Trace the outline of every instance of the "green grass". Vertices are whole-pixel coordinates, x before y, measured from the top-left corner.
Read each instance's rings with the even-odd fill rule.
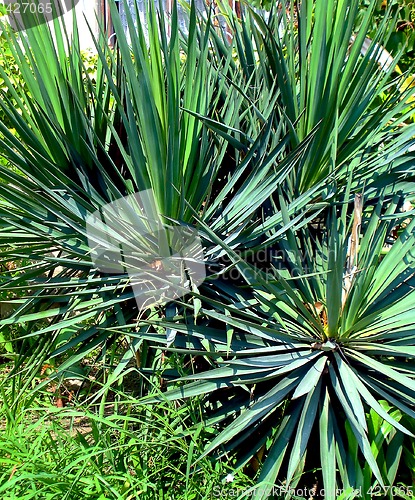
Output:
[[[100,416],[99,408],[91,404],[80,403],[57,409],[49,392],[37,393],[35,399],[26,398],[12,406],[13,382],[5,377],[6,366],[3,366],[2,395],[3,401],[0,408],[0,497],[4,500],[55,499],[63,500],[90,499],[173,499],[184,500],[213,498],[217,491],[234,489],[247,490],[254,482],[241,472],[235,474],[235,478],[229,485],[224,478],[232,472],[232,461],[204,459],[193,466],[195,456],[200,454],[209,430],[200,426],[196,432],[189,433],[195,408],[168,403],[152,408],[137,405],[138,399],[122,392],[113,395],[113,401],[105,404],[104,415]]]

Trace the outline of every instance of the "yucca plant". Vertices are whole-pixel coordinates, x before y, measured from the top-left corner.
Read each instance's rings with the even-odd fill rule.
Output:
[[[288,151],[300,143],[315,129],[314,138],[287,188],[292,191],[291,196],[297,196],[323,179],[332,179],[323,191],[322,196],[328,196],[347,183],[349,164],[360,163],[360,168],[355,169],[353,183],[356,190],[363,183],[372,189],[390,185],[391,178],[401,179],[401,172],[395,162],[410,135],[405,137],[399,128],[402,118],[411,116],[405,102],[413,91],[402,92],[404,78],[394,72],[401,53],[396,53],[386,63],[383,51],[391,34],[389,18],[397,9],[386,12],[384,22],[379,24],[373,41],[367,38],[376,3],[371,1],[361,10],[359,2],[333,0],[329,2],[282,2],[270,11],[267,21],[248,8],[241,23],[226,7],[225,12],[233,29],[236,65],[249,85],[247,93],[252,109],[258,112],[267,109],[262,100],[275,95],[275,110],[272,116],[289,136]],[[389,163],[388,176],[380,164]],[[385,103],[378,97],[386,92],[388,97]],[[222,45],[218,40],[215,52],[220,53]]]
[[[181,37],[174,15],[168,41],[163,20],[158,21],[153,10],[149,9],[149,47],[140,27],[129,18],[129,44],[114,7],[113,18],[118,35],[118,48],[112,52],[104,43],[104,34],[95,42],[98,55],[97,72],[93,81],[83,64],[76,36],[68,53],[69,44],[59,20],[55,20],[53,30],[45,24],[32,28],[20,43],[20,35],[6,30],[9,43],[27,84],[27,89],[15,89],[5,70],[1,72],[8,89],[15,96],[12,103],[5,94],[0,103],[14,129],[13,133],[2,124],[1,152],[23,174],[1,167],[2,258],[4,262],[28,258],[33,263],[3,278],[3,290],[30,290],[30,295],[15,302],[19,307],[11,317],[3,321],[4,328],[16,322],[29,324],[29,332],[22,351],[36,364],[62,338],[72,338],[55,355],[82,343],[77,359],[114,337],[101,329],[119,323],[126,323],[138,314],[128,275],[105,276],[93,269],[86,228],[87,217],[106,204],[129,194],[151,189],[159,214],[172,223],[195,225],[194,214],[200,214],[218,232],[238,246],[258,237],[253,220],[263,204],[294,168],[307,146],[307,140],[275,165],[285,142],[280,133],[273,134],[271,126],[259,127],[258,138],[234,138],[228,131],[236,131],[240,124],[238,104],[243,97],[214,67],[207,69],[210,39],[210,23],[198,23],[194,6],[189,16],[189,36]],[[263,227],[272,228],[283,219],[276,213]],[[41,319],[51,323],[35,332],[30,331]],[[314,197],[312,189],[300,201],[302,207]],[[297,201],[288,207],[291,214],[300,211]],[[198,117],[209,118],[213,133]],[[234,158],[242,151],[245,157],[236,164]],[[39,337],[40,342],[31,343],[31,336]],[[230,46],[227,60],[233,59]]]
[[[374,1],[357,26],[358,0],[309,1],[285,11],[275,9],[268,20],[248,10],[241,22],[224,9],[235,34],[231,43],[216,27],[209,10],[204,17],[189,7],[188,34],[179,31],[175,7],[167,34],[164,17],[148,5],[148,39],[137,17],[127,14],[128,31],[125,35],[114,1],[110,2],[117,40],[114,50],[107,47],[104,31],[96,42],[97,73],[93,79],[83,65],[77,37],[68,41],[61,20],[31,28],[24,37],[6,30],[8,42],[28,87],[23,91],[15,88],[5,69],[0,71],[13,102],[3,93],[0,105],[16,133],[0,123],[0,152],[19,172],[0,167],[0,244],[2,261],[27,262],[2,278],[1,289],[20,292],[15,312],[1,322],[2,329],[19,322],[28,329],[21,340],[14,374],[23,374],[25,391],[46,356],[63,360],[54,376],[61,376],[87,355],[109,355],[111,368],[120,360],[97,397],[102,395],[131,361],[139,358],[143,377],[155,368],[163,370],[162,358],[183,361],[164,377],[186,374],[163,394],[140,402],[150,404],[164,398],[177,399],[207,394],[199,418],[216,433],[204,453],[235,453],[242,468],[259,450],[265,459],[258,477],[263,497],[277,484],[295,487],[307,466],[321,472],[328,498],[335,498],[336,488],[364,488],[373,480],[361,461],[366,460],[378,486],[392,485],[397,475],[379,463],[384,456],[375,426],[367,423],[373,412],[396,430],[389,434],[399,455],[402,446],[401,433],[411,434],[400,422],[401,415],[414,416],[413,355],[413,222],[403,224],[411,215],[398,212],[404,199],[413,196],[413,127],[407,125],[409,88],[403,95],[391,68],[379,68],[378,53],[388,34],[384,28],[362,56],[362,48]],[[150,188],[163,223],[196,230],[204,242],[208,278],[198,288],[188,284],[185,298],[138,311],[129,275],[103,272],[93,266],[86,225],[89,216],[112,202]],[[306,446],[318,442],[319,456],[307,457]],[[211,369],[202,371],[195,357],[201,356]],[[156,361],[147,355],[149,344],[157,352]],[[196,374],[186,373],[186,365],[196,365]],[[122,246],[126,235],[113,233]]]
[[[320,468],[327,497],[335,499],[336,489],[354,487],[368,490],[371,485],[364,481],[363,462],[356,457],[355,462],[348,459],[354,453],[366,462],[381,487],[393,484],[394,477],[387,471],[381,470],[368,432],[369,408],[397,430],[399,446],[393,450],[399,456],[402,450],[402,433],[412,436],[399,422],[402,413],[415,417],[413,409],[414,399],[413,297],[414,219],[391,244],[390,232],[404,217],[397,210],[397,199],[386,203],[380,203],[362,219],[362,237],[355,255],[351,254],[350,220],[346,207],[333,209],[324,222],[324,230],[312,238],[310,228],[287,232],[274,248],[273,261],[266,272],[247,264],[228,247],[223,246],[244,280],[240,287],[228,282],[225,275],[205,285],[201,308],[196,311],[186,303],[183,315],[170,322],[160,320],[157,324],[184,334],[169,351],[199,355],[207,350],[212,363],[212,370],[181,378],[188,383],[164,393],[160,398],[177,399],[212,393],[206,397],[206,426],[217,426],[221,430],[204,453],[210,453],[217,448],[222,455],[239,448],[242,453],[241,467],[265,445],[267,452],[259,479],[264,499],[277,483],[295,487],[306,466]],[[320,457],[306,455],[308,447],[314,448],[313,443],[319,443]],[[394,418],[381,401],[398,410]],[[351,271],[347,269],[347,260],[353,260]]]

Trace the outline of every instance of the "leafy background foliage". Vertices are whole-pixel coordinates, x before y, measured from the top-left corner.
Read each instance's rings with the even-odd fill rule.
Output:
[[[146,474],[150,458],[138,462],[139,446],[150,450],[152,441],[176,443],[169,461],[157,454],[158,471],[166,470],[186,499],[202,469],[217,485],[228,467],[247,488],[252,485],[258,498],[266,497],[275,485],[287,487],[285,497],[295,497],[296,487],[324,487],[330,499],[342,488],[346,499],[358,488],[369,498],[371,488],[381,488],[392,498],[411,490],[390,490],[401,482],[410,486],[413,474],[414,338],[414,223],[412,211],[402,213],[403,205],[414,200],[414,137],[412,87],[405,83],[412,73],[406,56],[399,72],[402,51],[390,49],[392,64],[381,63],[384,47],[397,47],[392,35],[401,15],[394,2],[381,8],[374,0],[362,10],[358,0],[316,0],[273,9],[265,16],[246,7],[241,21],[223,4],[220,11],[233,33],[232,41],[218,29],[215,12],[197,13],[193,3],[188,9],[188,33],[180,33],[175,7],[168,28],[151,4],[148,8],[148,36],[130,15],[125,35],[114,1],[110,5],[118,44],[110,49],[103,31],[96,41],[96,68],[80,49],[75,19],[74,39],[69,41],[59,20],[30,29],[24,37],[5,29],[1,64],[0,151],[7,163],[0,167],[0,240],[2,273],[1,292],[11,299],[16,309],[0,322],[9,358],[14,361],[8,381],[13,385],[8,400],[3,390],[9,432],[3,457],[14,456],[7,444],[14,431],[22,432],[21,414],[35,402],[42,387],[63,387],[71,379],[97,380],[86,397],[93,447],[80,435],[62,445],[69,448],[68,481],[58,487],[69,496],[82,472],[70,457],[103,450],[102,459],[92,465],[100,476],[77,486],[76,493],[128,498],[135,494],[162,495],[156,474]],[[85,226],[86,215],[121,197],[151,187],[160,215],[170,224],[195,227],[203,238],[208,277],[198,289],[190,283],[185,298],[138,311],[127,275],[105,275],[92,267]],[[9,487],[22,496],[23,478],[30,477],[53,495],[46,471],[18,471],[17,462],[10,461]],[[132,434],[144,416],[161,423]],[[129,473],[131,466],[142,473],[143,484]],[[24,85],[16,86],[13,67]],[[51,369],[42,381],[46,360]],[[45,445],[40,437],[33,449]],[[30,452],[17,446],[24,457]]]

